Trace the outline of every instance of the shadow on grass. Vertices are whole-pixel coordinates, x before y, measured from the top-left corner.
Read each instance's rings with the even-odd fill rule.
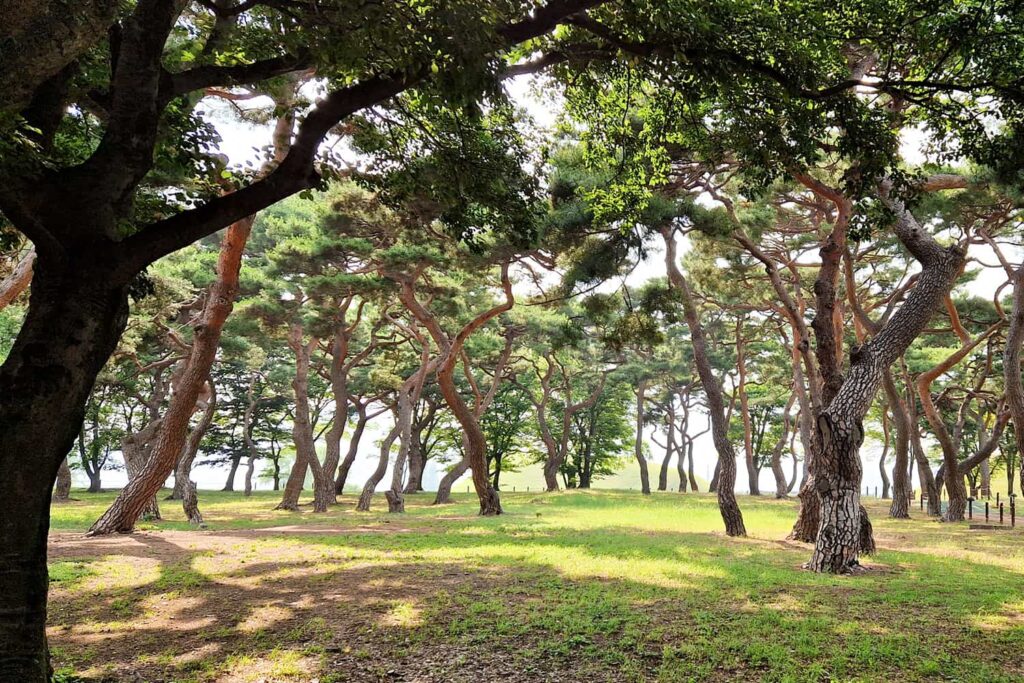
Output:
[[[649,532],[619,525],[587,530],[553,527],[524,515],[495,520],[435,518],[420,528],[404,517],[397,533],[351,528],[302,534],[227,530],[210,533],[152,533],[71,543],[56,554],[79,567],[55,586],[50,617],[56,663],[107,680],[162,680],[479,681],[894,680],[1011,681],[1024,677],[1024,580],[1019,572],[929,554],[885,551],[876,561],[880,569],[858,577],[817,576],[800,570],[808,549],[705,533]]]

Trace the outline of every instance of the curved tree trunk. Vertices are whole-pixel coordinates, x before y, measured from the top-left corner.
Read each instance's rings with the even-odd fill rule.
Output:
[[[435,505],[450,503],[451,490],[454,484],[470,467],[469,459],[464,455],[440,480],[434,502]]]
[[[217,279],[209,291],[200,321],[195,327],[195,335],[185,370],[182,374],[163,420],[163,426],[153,446],[152,454],[141,473],[128,483],[108,510],[88,531],[91,536],[120,532],[130,532],[139,516],[173,470],[185,444],[188,423],[200,393],[208,378],[216,353],[223,324],[233,307],[233,302],[238,290],[238,276],[245,243],[251,230],[253,219],[249,217],[232,224],[223,237],[217,269]]]
[[[647,463],[645,455],[643,451],[643,422],[645,415],[645,402],[646,380],[641,380],[636,390],[636,432],[634,448],[634,455],[639,465],[641,484],[641,490],[643,495],[650,495],[651,491],[649,481],[649,475]]]
[[[365,483],[362,490],[356,507],[356,511],[369,511],[371,506],[372,498],[377,486],[386,474],[391,448],[401,432],[401,419],[396,415],[396,422],[392,429],[381,443],[380,452],[377,466]]]
[[[886,466],[886,460],[890,445],[890,441],[887,414],[883,412],[882,418],[883,432],[883,449],[879,459],[879,471],[882,482],[882,499],[889,499],[890,482]]]
[[[909,504],[911,492],[909,473],[909,459],[910,425],[905,406],[897,390],[890,371],[886,370],[883,376],[883,386],[888,403],[889,410],[895,429],[895,458],[893,474],[893,496],[889,514],[890,518],[903,519],[909,518]]]
[[[195,483],[190,480],[192,466],[202,440],[211,423],[216,410],[217,402],[216,386],[211,382],[207,383],[208,391],[205,400],[200,400],[199,405],[205,404],[204,411],[199,421],[189,434],[184,451],[176,469],[175,478],[176,489],[179,481],[184,484],[181,498],[183,505],[183,509],[189,521],[194,525],[198,526],[204,524],[198,508],[198,497]]]
[[[728,536],[745,536],[746,532],[741,511],[735,498],[736,457],[729,439],[721,388],[718,379],[714,374],[707,354],[705,337],[698,313],[687,283],[676,262],[676,245],[671,226],[666,226],[661,229],[666,247],[666,264],[670,282],[678,289],[682,299],[685,319],[690,330],[695,364],[707,398],[708,410],[712,425],[712,434],[718,455],[717,496],[720,511]]]
[[[357,421],[349,440],[349,445],[344,459],[339,465],[337,477],[335,483],[335,491],[336,495],[342,495],[345,487],[348,475],[358,453],[359,445],[369,419],[366,412],[366,406],[362,403],[356,400],[357,416]]]
[[[821,497],[821,522],[809,568],[818,572],[845,573],[858,564],[859,553],[863,544],[862,531],[866,518],[860,504],[861,469],[859,448],[864,436],[862,424],[886,369],[899,358],[926,326],[951,288],[964,263],[964,252],[960,247],[942,248],[917,222],[898,199],[886,198],[896,217],[895,231],[900,240],[921,264],[922,270],[918,282],[899,309],[870,341],[850,352],[850,371],[835,396],[817,420],[817,434],[821,449],[816,456],[817,488]]]

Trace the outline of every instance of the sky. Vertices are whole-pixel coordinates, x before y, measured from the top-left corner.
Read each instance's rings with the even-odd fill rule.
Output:
[[[222,137],[220,152],[226,155],[232,165],[257,164],[262,157],[261,149],[270,143],[271,130],[269,125],[255,125],[242,121],[232,110],[232,105],[220,99],[206,98],[200,108]],[[512,99],[529,114],[537,126],[551,130],[560,112],[560,101],[553,91],[544,89],[542,81],[532,75],[508,80],[504,85]],[[389,426],[379,420],[368,429],[363,441],[364,447],[352,470],[350,482],[362,483],[375,467],[377,451],[375,444]],[[652,278],[664,277],[664,250],[656,245],[625,279],[627,285],[636,286]],[[975,264],[968,268],[980,270],[979,276],[967,287],[970,294],[990,299],[998,286],[1004,282],[1005,276],[999,268],[981,268]],[[698,476],[710,479],[717,456],[709,433],[697,438],[695,448],[695,469]],[[864,467],[864,486],[871,490],[882,485],[877,464],[881,446],[869,439],[861,450]],[[192,474],[200,489],[222,487],[227,473],[227,467],[198,466]],[[918,129],[904,132],[902,152],[910,163],[925,161],[924,136]],[[442,473],[436,463],[430,462],[424,478],[426,488],[434,488]],[[989,263],[995,263],[995,256],[988,247],[974,245],[969,255]],[[653,458],[651,467],[655,479],[661,458],[661,448],[652,442],[648,433],[646,441]],[[105,486],[119,486],[125,483],[124,471],[104,472]],[[748,492],[745,466],[741,457],[738,462],[737,492]],[[761,472],[760,485],[762,491],[774,491],[774,482],[770,469]],[[268,97],[238,103],[244,107],[266,107],[271,103]],[[304,87],[303,94],[311,99],[317,97],[319,85]],[[694,420],[694,432],[703,430],[705,415]],[[85,485],[84,473],[76,472],[76,484]],[[621,282],[610,282],[605,288],[617,289]],[[386,488],[390,473],[382,479],[381,488]],[[269,482],[260,481],[257,488],[269,488]],[[790,463],[787,456],[783,465],[788,473]],[[628,467],[636,470],[636,464],[631,461]],[[237,478],[240,487],[242,478],[241,472]]]

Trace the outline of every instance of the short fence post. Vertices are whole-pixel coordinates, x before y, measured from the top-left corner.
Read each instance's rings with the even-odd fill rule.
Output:
[[[1016,494],[1010,494],[1010,516],[1011,528],[1015,526],[1015,502]]]
[[[1003,504],[999,502],[999,520],[1000,524],[1003,524],[1004,520],[1004,511]]]
[[[973,519],[973,506],[974,498],[969,496],[968,501],[968,517],[969,519]]]
[[[921,510],[925,509],[924,508],[924,492],[922,488],[922,493],[919,499],[919,505]]]
[[[985,519],[987,523],[989,520],[989,502],[987,499],[985,502]]]
[[[879,487],[875,486],[874,491],[874,497],[878,498],[878,488]]]
[[[996,497],[996,505],[998,506],[1000,503],[1000,494],[1001,493],[997,492]]]

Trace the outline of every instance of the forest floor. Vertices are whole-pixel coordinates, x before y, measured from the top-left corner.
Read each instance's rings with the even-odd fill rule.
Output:
[[[177,502],[161,503],[167,521],[146,525],[134,535],[88,539],[81,535],[113,496],[75,491],[78,501],[54,506],[50,548],[50,641],[59,681],[129,681],[485,683],[641,681],[1024,681],[1024,531],[977,531],[929,520],[917,509],[909,522],[886,519],[886,501],[867,499],[880,548],[863,574],[841,577],[815,575],[800,569],[811,553],[806,545],[783,541],[795,515],[795,502],[739,497],[751,537],[733,540],[722,535],[715,499],[705,494],[614,492],[504,493],[505,516],[477,518],[472,496],[460,493],[454,506],[432,507],[428,495],[410,496],[405,515],[388,515],[382,495],[371,513],[355,513],[352,494],[328,514],[274,512],[277,494],[200,493],[208,530],[188,530]]]

